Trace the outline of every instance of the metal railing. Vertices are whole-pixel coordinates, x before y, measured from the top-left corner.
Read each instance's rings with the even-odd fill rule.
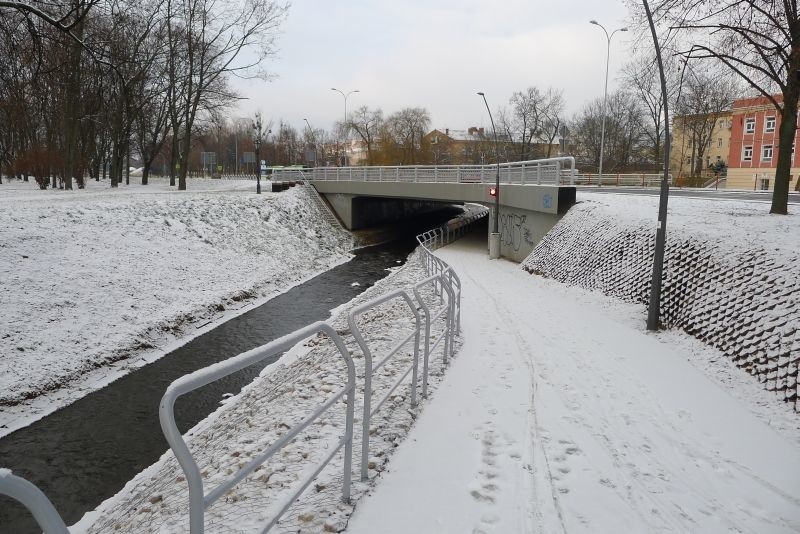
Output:
[[[344,445],[344,458],[342,499],[348,502],[350,497],[355,378],[355,369],[353,361],[343,341],[333,328],[325,322],[317,322],[265,345],[181,377],[168,386],[159,408],[159,417],[163,433],[184,473],[189,487],[190,529],[191,534],[203,534],[205,511],[209,506],[270,458],[323,413],[346,395],[346,425],[344,435],[333,449],[283,505],[264,529],[266,531],[276,524],[282,515]],[[325,333],[333,342],[347,365],[347,385],[323,404],[311,415],[291,428],[263,452],[252,460],[229,479],[212,490],[208,494],[204,494],[201,472],[175,422],[174,405],[178,397],[272,356],[282,353],[303,340],[317,333]]]
[[[362,422],[362,443],[361,480],[368,480],[369,439],[371,418],[376,414],[396,389],[410,373],[412,374],[411,389],[411,406],[417,406],[416,394],[418,378],[418,366],[421,319],[414,303],[406,291],[402,290],[395,290],[363,304],[351,310],[348,315],[348,324],[352,334],[365,357],[363,417]],[[404,300],[413,314],[415,321],[415,326],[412,332],[400,341],[373,366],[373,360],[372,353],[357,323],[357,317],[366,312],[384,303],[398,298]],[[374,409],[371,408],[372,396],[372,379],[374,372],[381,367],[413,338],[413,359],[412,364],[399,378],[380,401]]]
[[[347,167],[317,167],[303,170],[287,169],[278,169],[273,172],[273,179],[280,180],[306,179],[314,181],[400,182],[427,183],[495,183],[498,166],[494,165],[448,165],[440,166],[418,165],[419,166]],[[573,184],[576,173],[574,157],[553,158],[500,164],[500,182],[506,184]]]
[[[9,469],[0,469],[0,494],[8,496],[23,504],[31,513],[45,534],[69,534],[67,527],[51,502],[38,487],[26,480],[15,475]]]
[[[449,357],[453,356],[454,351],[453,346],[453,307],[454,292],[444,280],[441,274],[435,274],[416,284],[413,289],[416,298],[422,307],[425,318],[425,332],[423,346],[422,393],[423,398],[427,398],[428,390],[429,364],[431,356],[440,343],[444,340],[443,355],[443,365],[447,364]],[[421,289],[427,285],[432,285],[436,292],[437,284],[441,291],[441,296],[445,291],[448,295],[447,305],[435,312],[422,296]],[[444,331],[435,342],[431,345],[431,335],[433,323],[441,318],[446,313]]]
[[[613,174],[603,173],[600,185],[617,186],[646,187],[659,187],[663,178],[663,174],[630,173],[626,174]],[[575,174],[574,185],[598,185],[600,177],[598,174],[591,174],[584,173],[580,174]],[[673,183],[672,174],[669,177],[669,184]]]

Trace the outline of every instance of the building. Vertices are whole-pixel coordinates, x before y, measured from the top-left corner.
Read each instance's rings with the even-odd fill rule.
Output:
[[[679,183],[684,183],[692,176],[698,176],[702,182],[713,177],[729,165],[732,121],[732,113],[729,109],[721,112],[707,115],[686,115],[674,117],[672,125],[672,144],[670,154],[670,165],[671,173],[676,176]]]
[[[726,187],[734,189],[763,190],[772,190],[774,186],[781,118],[774,106],[765,96],[735,100],[733,105],[728,176]],[[800,159],[795,149],[800,131],[797,130],[792,148],[792,163],[790,173],[790,190],[796,189],[800,178]],[[782,103],[782,95],[774,95],[778,101]]]

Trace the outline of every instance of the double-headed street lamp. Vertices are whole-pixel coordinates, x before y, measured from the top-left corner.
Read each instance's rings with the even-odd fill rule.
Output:
[[[272,133],[272,129],[265,132],[261,123],[261,113],[256,113],[256,118],[253,122],[252,129],[253,127],[253,146],[256,150],[256,193],[260,195],[261,193],[261,144],[264,140],[266,136]]]
[[[344,102],[344,113],[343,128],[346,128],[347,120],[347,100],[350,95],[361,91],[357,89],[356,90],[352,90],[346,93],[336,88],[331,88],[331,90],[339,93],[343,96]],[[346,151],[344,154],[345,164],[347,163],[346,158]]]
[[[493,118],[484,93],[479,91],[477,94],[483,98],[492,125],[495,144],[496,170],[496,179],[494,195],[495,199],[495,205],[492,228],[492,232],[490,236],[489,247],[489,254],[491,259],[499,258],[500,252],[499,214],[500,206],[499,200],[500,196],[500,185],[499,181],[500,167],[499,145]]]
[[[602,117],[601,138],[600,156],[598,174],[598,187],[602,185],[603,162],[604,148],[604,137],[605,132],[606,110],[608,78],[610,55],[610,47],[611,39],[617,31],[629,31],[625,27],[614,30],[610,35],[602,24],[599,23],[595,20],[591,20],[590,23],[598,26],[605,32],[607,39],[607,58],[605,82]]]
[[[261,172],[260,147],[264,138],[264,134],[262,125],[261,114],[257,113],[255,117],[255,121],[252,123],[253,135],[253,140],[255,151],[257,187],[257,194],[261,194],[261,186],[260,182]]]

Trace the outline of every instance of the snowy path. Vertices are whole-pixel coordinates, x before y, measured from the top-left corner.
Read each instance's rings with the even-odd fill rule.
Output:
[[[798,532],[800,523],[800,447],[755,417],[746,406],[687,362],[687,356],[639,330],[614,320],[613,316],[584,299],[569,299],[561,286],[523,273],[515,263],[486,260],[485,242],[462,241],[436,252],[460,272],[464,287],[462,326],[464,345],[434,397],[392,459],[373,493],[358,504],[347,533],[585,532]]]

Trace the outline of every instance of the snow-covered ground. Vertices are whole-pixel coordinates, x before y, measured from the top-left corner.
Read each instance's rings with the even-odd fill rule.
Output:
[[[373,426],[369,483],[355,483],[353,506],[339,503],[341,454],[304,494],[276,531],[377,533],[658,532],[797,532],[800,528],[800,418],[714,350],[679,332],[645,333],[645,308],[524,273],[517,264],[486,259],[486,239],[464,240],[437,251],[461,276],[463,291],[461,351],[445,370],[435,358],[432,398],[413,410],[403,389],[393,397]],[[190,447],[196,453],[205,481],[211,485],[230,475],[342,384],[342,361],[325,341],[316,338],[298,347],[192,431]],[[335,410],[208,510],[207,529],[216,532],[257,532],[277,502],[342,431],[342,410]],[[182,472],[169,452],[78,525],[74,532],[181,532],[187,530],[187,491]],[[744,226],[768,235],[782,219],[763,217],[764,205],[672,199],[672,231],[699,231],[718,238],[734,227],[734,238],[758,240]],[[202,220],[206,209],[190,210],[166,192],[125,202],[116,192],[90,192],[110,215],[101,218],[119,239],[119,219],[150,213],[146,205],[170,202],[169,213],[186,211],[185,217],[170,217],[172,226],[216,244]],[[46,192],[52,202],[25,192],[9,203],[1,191],[0,203],[42,235],[47,233],[23,207],[29,201],[35,212],[52,208],[62,219],[87,208],[60,192]],[[395,302],[365,316],[374,344],[387,348],[409,328],[408,312]],[[397,287],[408,287],[425,276],[413,261],[338,311],[331,320],[338,332],[346,333],[344,312],[361,301]],[[604,196],[598,200],[653,220],[652,198],[613,200]],[[384,388],[410,357],[403,353],[376,376],[377,387]],[[246,192],[196,192],[211,209],[213,198],[252,199]],[[796,251],[796,241],[771,234],[765,238],[771,250]],[[233,286],[251,281],[245,268],[225,273]],[[331,243],[319,266],[342,256],[338,241]],[[206,287],[214,271],[201,270],[197,288]],[[169,261],[157,264],[160,276],[176,270]],[[364,359],[348,338],[358,370]],[[222,199],[222,219],[235,209]],[[245,200],[245,209],[259,213],[251,222],[265,214]],[[111,326],[119,328],[117,318],[128,310],[115,310]],[[26,241],[17,231],[14,254]],[[290,239],[326,239],[307,233]],[[128,240],[141,225],[129,223]],[[121,284],[119,273],[102,280]],[[172,234],[149,235],[161,243]],[[353,462],[354,474],[361,468],[357,452]],[[180,248],[195,238],[166,245]],[[238,248],[246,250],[254,242],[245,240]],[[197,261],[224,261],[215,255]],[[0,247],[7,246],[7,236],[0,234]],[[150,217],[162,220],[165,208]],[[113,210],[118,203],[136,207]],[[195,254],[177,253],[184,261]]]
[[[349,235],[325,222],[301,185],[281,193],[271,193],[267,182],[263,195],[256,195],[253,181],[189,180],[189,191],[179,192],[159,178],[147,186],[133,185],[110,189],[107,182],[88,182],[86,191],[38,190],[33,182],[5,181],[0,188],[0,310],[0,432],[1,436],[162,355],[227,318],[239,314],[314,275],[348,259]]]
[[[436,252],[460,273],[463,285],[463,346],[430,405],[426,406],[407,439],[400,445],[375,490],[358,505],[347,530],[351,534],[426,532],[434,533],[617,532],[797,532],[800,528],[800,431],[797,415],[725,359],[719,357],[714,368],[693,361],[713,356],[712,351],[681,333],[645,334],[643,306],[627,304],[521,272],[517,264],[486,259],[484,240],[458,242]]]

